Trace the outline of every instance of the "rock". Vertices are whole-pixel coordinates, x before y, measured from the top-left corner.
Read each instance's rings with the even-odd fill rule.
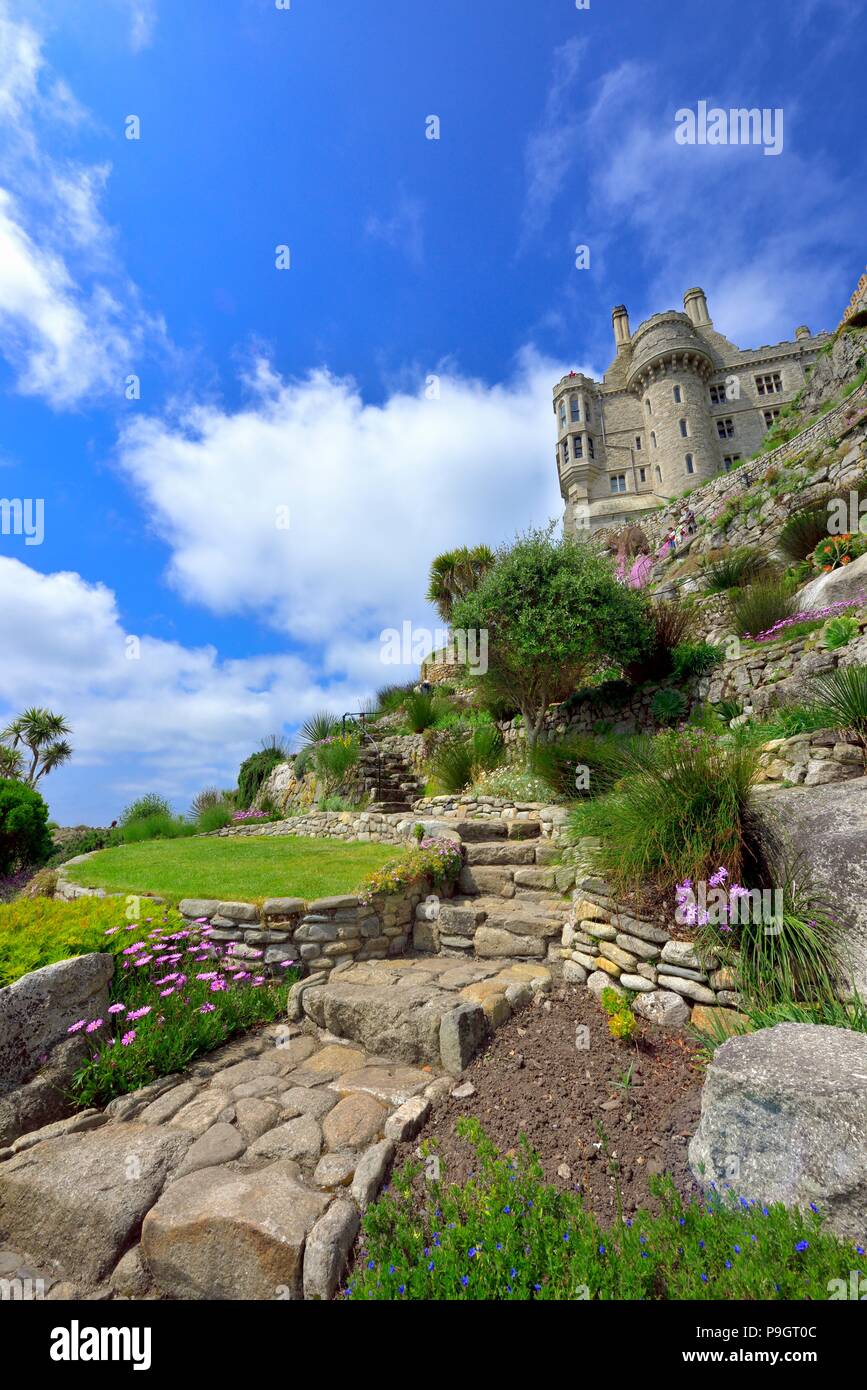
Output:
[[[323,1133],[328,1150],[338,1150],[351,1148],[360,1149],[382,1134],[388,1111],[382,1103],[364,1092],[357,1092],[343,1098],[323,1120]]]
[[[700,955],[694,943],[685,941],[669,940],[662,949],[659,967],[661,971],[664,967],[664,963],[693,970],[699,973],[705,973],[709,970],[716,970],[719,965],[718,959],[710,953]]]
[[[217,1166],[240,1157],[246,1149],[246,1143],[238,1131],[229,1123],[216,1123],[192,1144],[177,1170],[178,1178],[196,1170]]]
[[[586,983],[588,989],[595,995],[601,998],[602,992],[606,989],[611,988],[622,997],[625,993],[618,981],[598,969],[588,976]]]
[[[276,1126],[264,1134],[249,1146],[248,1154],[252,1158],[272,1158],[315,1161],[319,1157],[322,1147],[322,1131],[316,1120],[306,1114]]]
[[[566,983],[578,986],[586,983],[588,976],[588,970],[583,966],[572,960],[567,960],[563,966],[563,978]]]
[[[845,566],[820,575],[803,586],[795,595],[796,611],[813,612],[826,607],[833,603],[858,598],[867,593],[867,556],[862,555]]]
[[[338,1103],[338,1095],[329,1089],[315,1089],[300,1087],[293,1087],[279,1095],[279,1101],[286,1119],[304,1115],[308,1115],[319,1121]]]
[[[430,1073],[419,1069],[399,1064],[369,1065],[354,1071],[344,1073],[329,1083],[328,1090],[346,1095],[356,1092],[365,1092],[388,1105],[398,1106],[424,1090],[430,1082]]]
[[[347,1200],[336,1200],[314,1226],[306,1242],[303,1267],[303,1291],[305,1300],[330,1300],[336,1291],[360,1225],[360,1215],[354,1204]]]
[[[51,1260],[68,1269],[82,1285],[94,1285],[107,1277],[128,1245],[135,1239],[143,1218],[186,1153],[190,1137],[168,1127],[129,1124],[106,1126],[90,1133],[66,1135],[44,1142],[0,1165],[0,1227],[6,1240],[30,1251],[41,1260]]]
[[[692,1171],[702,1184],[730,1182],[744,1198],[804,1207],[813,1201],[827,1217],[829,1228],[842,1237],[863,1240],[867,1190],[867,1036],[845,1029],[819,1025],[785,1023],[741,1037],[731,1038],[717,1049],[705,1076],[699,1127],[688,1148]]]
[[[0,1080],[0,1147],[8,1146],[21,1137],[75,1113],[75,1105],[70,1095],[71,1085],[75,1073],[88,1054],[88,1047],[84,1038],[78,1034],[52,1048],[48,1061],[31,1081],[18,1086],[4,1095]]]
[[[777,850],[799,864],[799,873],[809,880],[818,900],[833,903],[833,917],[843,925],[842,962],[849,984],[867,997],[867,859],[863,853],[867,837],[867,778],[863,777],[821,787],[781,789],[756,799],[759,824],[775,858]]]
[[[185,1300],[251,1300],[300,1299],[303,1295],[303,1258],[306,1239],[328,1207],[330,1198],[299,1183],[294,1164],[277,1162],[255,1172],[240,1173],[224,1168],[206,1169],[174,1182],[145,1218],[142,1230],[142,1251],[158,1289],[166,1298]]]
[[[357,1071],[365,1063],[365,1055],[363,1051],[349,1046],[334,1044],[325,1047],[308,1058],[304,1069],[313,1072],[327,1072],[331,1075],[339,1075],[345,1072]]]
[[[184,899],[179,902],[179,910],[182,916],[190,920],[209,919],[219,911],[220,905],[219,900],[191,899]]]
[[[581,897],[580,893],[576,893],[573,899],[572,915],[576,921],[601,922],[607,922],[611,915],[607,910],[588,900]]]
[[[22,1152],[48,1139],[71,1133],[80,1133],[98,1128],[107,1122],[107,1118],[102,1112],[95,1110],[87,1110],[78,1112],[67,1118],[56,1121],[35,1131],[23,1135],[12,1144],[9,1156]]]
[[[262,1076],[278,1074],[278,1061],[270,1055],[266,1057],[258,1057],[230,1065],[214,1073],[211,1079],[211,1086],[229,1091],[238,1085],[257,1079]]]
[[[616,943],[624,951],[642,960],[655,960],[659,955],[659,944],[647,942],[639,938],[633,937],[623,933],[618,933],[616,937]]]
[[[317,1051],[317,1043],[313,1038],[306,1036],[300,1036],[292,1037],[286,1034],[280,1034],[276,1040],[276,1056],[281,1073],[306,1061],[311,1055]]]
[[[649,992],[654,989],[654,984],[643,976],[623,973],[620,978],[620,983],[624,989],[638,993]]]
[[[638,960],[635,954],[630,953],[613,943],[603,941],[599,948],[599,954],[604,959],[612,962],[622,970],[630,970],[638,964]]]
[[[234,1102],[235,1122],[246,1143],[252,1143],[273,1128],[281,1120],[282,1108],[276,1103],[255,1097],[243,1097]]]
[[[397,1143],[405,1142],[415,1137],[423,1126],[431,1111],[431,1102],[421,1097],[416,1097],[407,1101],[394,1112],[386,1121],[384,1131],[385,1137]]]
[[[487,1035],[488,1027],[483,1010],[478,1004],[467,1002],[454,1008],[442,1017],[439,1039],[440,1060],[444,1069],[454,1075],[459,1075],[466,1067]]]
[[[228,1093],[221,1090],[208,1090],[198,1095],[173,1116],[169,1122],[171,1127],[180,1129],[193,1136],[201,1135],[216,1122],[228,1103]]]
[[[450,1093],[453,1099],[462,1100],[471,1098],[476,1092],[476,1087],[470,1082],[465,1082],[453,1089]]]
[[[666,974],[661,968],[658,975],[658,983],[660,990],[673,991],[699,1003],[711,1005],[715,1004],[716,998],[714,991],[707,986],[692,980]]]
[[[148,1293],[152,1286],[150,1274],[144,1267],[141,1256],[140,1246],[136,1245],[124,1254],[113,1271],[110,1281],[111,1287],[117,1295],[131,1299],[140,1299]]]
[[[690,1020],[690,1010],[679,995],[663,988],[658,988],[649,993],[642,993],[633,1002],[633,1012],[657,1026],[671,1028],[683,1028]]]
[[[69,1039],[68,1028],[82,1019],[91,1020],[105,1016],[109,1001],[109,986],[114,970],[114,957],[108,954],[94,953],[59,961],[27,974],[0,990],[0,1093],[29,1079],[40,1064],[39,1060],[56,1045]]]
[[[403,984],[399,990],[388,984],[363,984],[339,977],[304,994],[303,1007],[308,1016],[318,1027],[325,1028],[339,1036],[354,1040],[369,1053],[386,1055],[400,1062],[437,1064],[440,1056],[440,1025],[443,1015],[454,1009],[454,996],[427,984]]]
[[[731,1009],[696,1004],[692,1011],[691,1024],[693,1028],[715,1038],[721,1029],[729,1035],[741,1033],[748,1024],[746,1015]]]
[[[318,988],[328,980],[328,972],[315,971],[305,978],[296,982],[291,988],[287,997],[287,1017],[292,1022],[300,1022],[303,1017],[303,997],[308,990]]]
[[[366,1150],[358,1164],[351,1187],[351,1195],[362,1212],[379,1193],[394,1155],[394,1145],[391,1140],[385,1139]]]
[[[527,957],[541,959],[545,958],[546,950],[544,939],[528,935],[519,935],[505,929],[485,925],[477,929],[474,939],[475,954],[481,959],[498,959],[508,957]]]
[[[182,1083],[172,1087],[145,1107],[137,1117],[139,1124],[162,1124],[173,1118],[181,1110],[198,1094],[198,1088],[190,1083]]]
[[[357,1155],[350,1153],[335,1152],[326,1154],[321,1157],[313,1174],[313,1181],[315,1185],[327,1191],[331,1191],[349,1184],[354,1174],[357,1163]]]

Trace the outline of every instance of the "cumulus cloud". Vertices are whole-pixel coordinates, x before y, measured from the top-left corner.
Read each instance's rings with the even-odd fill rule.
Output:
[[[338,713],[356,707],[363,690],[338,681],[321,680],[302,657],[285,654],[222,661],[212,646],[189,647],[126,631],[113,593],[102,584],[91,584],[72,571],[44,575],[17,560],[0,557],[0,646],[5,654],[0,670],[0,718],[2,722],[26,705],[44,705],[62,712],[72,725],[75,754],[71,764],[50,777],[44,786],[55,815],[74,822],[91,815],[95,824],[114,817],[129,796],[146,789],[160,790],[182,806],[203,784],[233,785],[239,764],[266,736],[306,719],[316,708],[327,707]]]
[[[0,350],[12,369],[19,392],[40,397],[54,409],[64,409],[101,394],[121,395],[124,377],[149,343],[153,349],[166,342],[163,320],[143,313],[135,287],[115,267],[114,236],[104,217],[100,202],[110,171],[108,164],[91,165],[47,152],[47,141],[57,144],[60,131],[71,132],[88,119],[69,88],[52,74],[44,59],[41,37],[31,23],[15,17],[8,0],[0,0],[0,327]]]
[[[542,523],[562,512],[553,460],[551,388],[563,369],[528,350],[521,356],[512,380],[492,386],[461,376],[452,367],[420,384],[415,394],[396,392],[379,405],[366,404],[354,383],[319,369],[300,381],[283,381],[262,361],[248,379],[249,400],[234,412],[212,404],[181,407],[170,417],[144,417],[126,428],[119,445],[119,464],[137,488],[154,528],[170,548],[169,579],[181,594],[219,614],[255,613],[297,642],[318,648],[325,671],[375,675],[381,630],[406,620],[429,625],[434,619],[423,598],[428,566],[434,555],[457,544],[498,543],[532,520]]]

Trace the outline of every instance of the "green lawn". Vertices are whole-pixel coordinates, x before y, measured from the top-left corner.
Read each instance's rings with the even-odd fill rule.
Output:
[[[155,893],[174,903],[186,897],[253,901],[271,897],[298,897],[308,900],[354,892],[370,872],[401,853],[394,846],[289,837],[226,837],[155,840],[103,850],[87,861],[69,869],[69,879],[85,886],[103,888],[110,892]]]

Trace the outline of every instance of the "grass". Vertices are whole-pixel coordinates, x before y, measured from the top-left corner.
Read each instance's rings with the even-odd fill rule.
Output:
[[[23,975],[61,960],[97,951],[111,951],[113,938],[106,938],[106,932],[116,927],[123,914],[116,902],[96,899],[82,899],[70,904],[45,898],[21,899],[0,906],[0,987],[11,984]]]
[[[256,901],[272,896],[296,896],[308,900],[353,892],[369,873],[395,857],[395,847],[372,843],[350,843],[299,837],[230,837],[152,841],[103,850],[84,863],[68,870],[71,881],[117,893],[154,893],[173,903],[188,897]]]
[[[353,1300],[509,1301],[642,1300],[828,1300],[831,1279],[849,1280],[849,1272],[865,1265],[855,1246],[823,1232],[821,1215],[715,1193],[705,1201],[682,1202],[669,1179],[651,1179],[651,1190],[661,1198],[662,1212],[657,1217],[640,1210],[631,1221],[602,1229],[576,1192],[562,1192],[543,1183],[541,1167],[523,1139],[514,1158],[503,1157],[486,1138],[477,1120],[460,1119],[456,1130],[475,1149],[474,1177],[462,1186],[436,1181],[420,1186],[421,1163],[411,1163],[393,1177],[390,1192],[368,1210],[364,1219],[363,1258],[343,1294]],[[611,1157],[612,1180],[617,1187],[616,1161]]]

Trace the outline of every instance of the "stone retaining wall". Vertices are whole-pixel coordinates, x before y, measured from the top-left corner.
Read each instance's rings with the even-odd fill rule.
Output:
[[[766,744],[759,761],[760,772],[757,781],[761,784],[798,785],[813,786],[863,777],[865,772],[863,751],[853,738],[831,730],[821,730],[772,741]]]
[[[658,922],[636,918],[614,900],[608,885],[603,880],[585,873],[578,876],[570,917],[563,929],[560,951],[565,981],[585,986],[598,996],[607,988],[634,993],[633,1010],[642,1017],[664,1026],[705,1025],[714,1015],[720,1023],[737,1022],[742,1016],[737,1012],[740,1001],[734,972],[712,954],[700,952],[695,942],[678,938]]]

